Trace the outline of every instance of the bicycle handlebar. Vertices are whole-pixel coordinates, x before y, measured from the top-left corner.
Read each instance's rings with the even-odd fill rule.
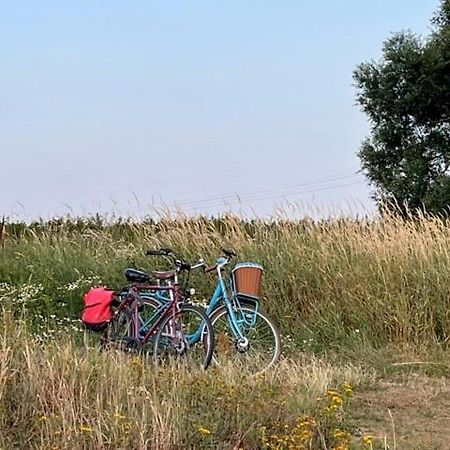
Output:
[[[168,256],[173,255],[173,251],[171,249],[167,248],[163,248],[159,249],[150,249],[146,251],[146,255],[149,256]]]
[[[230,259],[234,257],[237,257],[237,253],[232,249],[223,249],[222,247],[222,251],[224,255],[228,257],[228,259]]]
[[[237,257],[237,253],[234,250],[230,249],[222,249],[222,251],[225,256],[225,258],[220,258],[217,260],[215,265],[207,267],[205,265],[204,271],[205,273],[209,273],[214,271],[218,269],[218,268],[222,269],[225,265],[229,264],[231,260],[233,257]]]
[[[188,271],[199,268],[205,266],[203,259],[199,259],[198,262],[192,265],[178,257],[171,249],[167,248],[163,248],[159,249],[150,249],[146,251],[146,255],[151,256],[163,256],[168,257],[172,260],[176,267],[180,270]]]
[[[203,259],[199,259],[198,262],[193,265],[191,265],[191,270],[193,270],[197,269],[201,267],[206,267],[206,265]]]
[[[237,253],[232,249],[222,249],[222,252],[225,256],[224,261],[218,260],[214,266],[207,267],[203,259],[199,259],[198,262],[192,265],[181,259],[169,248],[163,248],[159,249],[150,249],[146,251],[146,255],[151,256],[163,256],[171,258],[174,263],[179,270],[183,270],[188,271],[197,269],[203,267],[205,273],[209,273],[215,270],[220,266],[221,268],[228,264],[233,257],[237,257]]]
[[[212,272],[217,269],[217,264],[213,266],[205,266],[204,271],[205,273],[209,273]]]

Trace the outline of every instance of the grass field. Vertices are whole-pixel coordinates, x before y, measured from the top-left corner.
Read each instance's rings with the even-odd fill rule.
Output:
[[[390,216],[377,220],[278,221],[248,221],[229,216],[216,219],[178,217],[135,223],[128,221],[107,222],[101,218],[57,220],[31,224],[6,224],[6,236],[0,244],[0,295],[2,322],[0,333],[0,448],[156,448],[221,448],[225,449],[290,448],[386,448],[411,449],[448,448],[450,424],[448,413],[450,362],[447,347],[450,329],[450,230],[443,219],[424,217],[406,221]],[[265,268],[263,307],[277,322],[283,338],[283,358],[276,370],[254,379],[231,368],[195,373],[173,367],[155,368],[139,358],[83,347],[78,319],[82,295],[89,286],[102,283],[117,289],[123,282],[122,271],[129,266],[150,270],[167,264],[164,260],[144,257],[144,249],[163,246],[171,247],[187,259],[205,258],[210,264],[219,256],[221,247],[233,247],[241,259],[261,262]],[[210,293],[215,279],[198,273],[192,280],[200,303]]]

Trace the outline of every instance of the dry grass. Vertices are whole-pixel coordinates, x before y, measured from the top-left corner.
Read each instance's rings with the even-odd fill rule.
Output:
[[[328,388],[347,382],[355,386],[373,381],[373,373],[355,365],[334,366],[312,356],[304,356],[296,361],[283,360],[277,370],[255,379],[230,367],[223,370],[189,371],[182,367],[156,367],[137,357],[111,351],[99,352],[94,346],[85,352],[69,335],[46,344],[39,343],[30,335],[24,323],[3,312],[0,345],[0,448],[79,449],[129,449],[220,448],[257,448],[261,446],[260,427],[291,423],[301,416],[316,414],[316,399]]]

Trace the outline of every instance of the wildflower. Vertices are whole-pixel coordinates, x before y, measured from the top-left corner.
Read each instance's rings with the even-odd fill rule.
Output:
[[[365,435],[363,438],[363,442],[365,446],[369,446],[371,447],[373,443],[374,437],[371,435]]]
[[[143,367],[143,363],[140,357],[138,356],[134,356],[130,361],[130,365],[136,367]]]
[[[303,427],[309,427],[311,424],[309,419],[302,419],[304,420],[299,420],[298,425],[298,426],[302,428]]]
[[[310,417],[309,416],[308,420],[311,427],[315,427],[317,424],[316,420],[314,419],[316,418]]]
[[[300,439],[306,441],[310,440],[312,437],[312,432],[309,430],[303,430],[300,436]]]
[[[346,437],[346,433],[342,430],[338,428],[336,429],[335,429],[333,434],[334,438],[339,439],[344,438]]]
[[[348,394],[352,394],[353,390],[352,386],[350,384],[346,383],[345,382],[342,386],[342,388],[344,392],[344,393]]]
[[[90,426],[86,425],[80,425],[79,428],[80,432],[84,433],[88,433],[92,432],[92,428]]]
[[[335,390],[331,389],[327,391],[327,395],[331,397],[336,396],[340,396],[339,392]]]
[[[204,427],[200,426],[199,427],[198,425],[197,430],[200,434],[206,435],[210,435],[211,433],[212,432],[208,429]]]

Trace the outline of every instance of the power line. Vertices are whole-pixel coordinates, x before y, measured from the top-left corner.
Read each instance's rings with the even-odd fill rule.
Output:
[[[214,206],[219,201],[221,205],[225,202],[230,201],[234,201],[238,198],[245,198],[251,200],[254,195],[268,194],[272,195],[276,193],[279,195],[288,194],[290,190],[315,186],[320,186],[327,183],[344,180],[351,178],[356,179],[357,175],[349,175],[337,177],[317,180],[312,182],[292,184],[274,188],[269,188],[267,187],[250,190],[239,193],[228,194],[182,200],[176,201],[175,204],[179,207],[203,207]],[[132,209],[135,211],[146,209],[151,205],[145,205]],[[164,207],[168,205],[162,203],[159,207]],[[151,206],[157,208],[157,205],[152,204]]]
[[[208,209],[233,204],[245,203],[278,198],[282,198],[288,196],[299,195],[360,184],[364,181],[355,179],[360,177],[353,175],[349,175],[311,182],[274,188],[261,188],[247,191],[240,194],[207,197],[174,202],[175,207],[171,208],[166,204],[154,205],[145,205],[124,211],[128,213],[137,213],[151,208],[158,209],[179,209],[183,211],[195,211],[199,209]]]
[[[246,197],[267,193],[273,194],[277,192],[282,192],[300,188],[309,187],[326,183],[345,180],[350,178],[356,179],[357,175],[350,175],[346,176],[343,176],[331,178],[327,178],[305,183],[300,183],[290,184],[278,187],[268,187],[253,189],[245,191],[241,191],[240,193],[218,195],[210,197],[202,197],[178,201],[177,203],[188,206],[196,204],[200,204],[202,205],[206,203],[219,201],[233,200],[237,197]]]
[[[311,189],[307,189],[299,190],[294,191],[280,194],[259,196],[255,197],[248,198],[248,197],[242,199],[236,198],[228,202],[224,202],[206,206],[208,208],[220,206],[226,204],[237,204],[242,203],[255,202],[263,200],[267,200],[279,198],[285,198],[286,196],[301,195],[309,193],[313,193],[321,191],[356,185],[361,183],[364,181],[361,180],[357,181],[347,183],[335,184],[327,186],[323,186]],[[198,208],[194,207],[184,207],[184,205],[181,209],[185,209],[194,211]]]
[[[233,202],[246,201],[251,201],[261,199],[269,199],[273,197],[281,197],[287,195],[292,195],[298,192],[302,192],[305,188],[308,189],[318,190],[329,185],[334,186],[335,181],[345,181],[346,179],[349,181],[349,177],[343,177],[340,179],[332,179],[328,181],[300,184],[290,187],[255,190],[251,192],[232,195],[220,198],[220,197],[208,200],[199,204],[186,202],[179,202],[184,206],[189,207],[193,207],[197,206],[201,207],[205,207],[216,204],[219,200],[222,203],[229,200]],[[354,181],[357,177],[351,177]]]

